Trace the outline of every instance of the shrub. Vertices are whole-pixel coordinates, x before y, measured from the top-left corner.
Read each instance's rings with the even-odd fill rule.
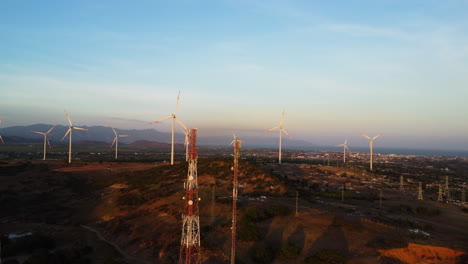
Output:
[[[300,252],[301,252],[301,248],[298,247],[292,243],[288,242],[283,244],[280,250],[280,257],[283,259],[293,259],[299,256]]]
[[[305,259],[304,264],[344,264],[345,262],[345,257],[337,251],[328,249],[323,249],[315,254],[315,255],[309,257]]]
[[[117,200],[118,205],[123,206],[134,206],[143,204],[145,201],[144,197],[140,194],[136,193],[127,193],[129,194],[125,194],[119,197]]]
[[[253,260],[257,263],[267,264],[272,262],[274,258],[274,251],[271,247],[267,246],[259,246],[255,248],[253,253],[252,256]]]

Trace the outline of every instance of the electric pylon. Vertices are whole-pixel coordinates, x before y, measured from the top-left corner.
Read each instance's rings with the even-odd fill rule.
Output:
[[[447,203],[449,202],[450,198],[449,183],[449,178],[447,175],[446,178],[445,190],[444,190],[446,198]]]
[[[232,208],[233,206],[232,212],[231,245],[231,264],[235,264],[236,246],[236,235],[237,213],[237,204],[238,182],[238,167],[239,149],[241,148],[242,142],[241,140],[237,139],[235,135],[234,134],[234,139],[231,144],[233,144],[234,148],[234,164],[232,170],[233,168],[233,203]]]
[[[464,206],[465,202],[465,186],[462,187],[461,202],[461,206]]]
[[[442,186],[443,185],[439,184],[438,200],[440,202],[444,201],[443,200],[443,197]]]
[[[404,178],[401,174],[400,179],[400,191],[404,191],[404,184],[403,186],[404,182]]]
[[[196,145],[197,129],[190,129],[188,132],[190,145],[189,149],[188,172],[187,179],[185,183],[186,195],[184,198],[184,213],[182,216],[182,233],[179,260],[179,264],[201,264],[200,241],[200,236],[199,213],[198,203],[200,199],[198,196],[197,169],[197,149]]]
[[[341,198],[343,204],[344,202],[344,192],[345,186],[346,185],[342,184],[342,198],[341,196],[342,200]]]
[[[422,186],[422,182],[419,182],[418,195],[418,200],[423,200],[423,195]]]
[[[298,192],[296,189],[296,206],[295,210],[296,208],[295,213],[296,218],[299,214],[298,211]]]

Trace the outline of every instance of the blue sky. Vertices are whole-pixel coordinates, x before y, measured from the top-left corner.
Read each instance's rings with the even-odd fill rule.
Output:
[[[191,1],[25,1],[3,0],[0,4],[0,114],[4,120],[2,126],[25,125],[35,123],[66,123],[62,110],[66,108],[77,125],[111,125],[123,128],[152,128],[167,130],[170,124],[147,125],[148,123],[171,114],[179,89],[182,97],[178,115],[189,127],[202,127],[205,135],[230,135],[235,130],[240,137],[257,135],[278,124],[282,109],[286,109],[285,128],[296,138],[323,145],[339,144],[350,135],[350,146],[368,144],[359,131],[372,135],[382,132],[386,135],[379,139],[381,146],[455,149],[468,151],[468,15],[468,1],[247,1]]]

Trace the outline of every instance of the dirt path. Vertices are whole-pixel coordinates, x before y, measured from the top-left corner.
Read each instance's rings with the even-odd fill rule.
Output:
[[[130,256],[125,252],[116,244],[114,242],[110,241],[103,237],[101,233],[97,230],[91,227],[85,225],[81,225],[81,227],[96,234],[97,236],[100,240],[105,242],[110,245],[129,261],[129,263],[133,263],[140,264],[140,263],[145,264],[151,264],[150,262]]]

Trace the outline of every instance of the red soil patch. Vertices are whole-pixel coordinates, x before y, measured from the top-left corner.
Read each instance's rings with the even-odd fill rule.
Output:
[[[399,260],[405,263],[416,263],[439,264],[456,264],[458,257],[465,253],[447,248],[414,244],[410,243],[407,248],[403,248],[386,250],[378,250],[382,256],[394,258]]]

